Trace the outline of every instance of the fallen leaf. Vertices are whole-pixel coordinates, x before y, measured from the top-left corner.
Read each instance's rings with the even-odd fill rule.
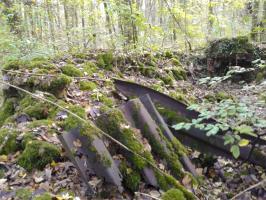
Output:
[[[191,177],[187,176],[189,175],[184,175],[186,176],[182,179],[182,184],[185,186],[189,186],[191,182]]]
[[[240,147],[243,147],[248,145],[249,144],[249,140],[245,139],[241,139],[238,144]]]
[[[1,155],[0,158],[0,162],[7,162],[8,160],[8,156],[6,155]]]
[[[77,140],[74,140],[73,143],[74,147],[79,148],[82,146],[81,142],[78,138]]]

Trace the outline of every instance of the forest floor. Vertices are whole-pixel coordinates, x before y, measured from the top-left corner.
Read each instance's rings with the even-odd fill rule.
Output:
[[[212,88],[198,84],[197,76],[194,80],[174,80],[170,85],[163,83],[160,79],[153,77],[150,78],[127,66],[125,70],[115,69],[112,71],[105,70],[93,72],[92,76],[95,84],[91,86],[93,90],[81,90],[79,86],[79,81],[75,80],[71,83],[64,95],[66,102],[78,105],[82,105],[85,109],[89,119],[93,119],[98,116],[100,107],[103,101],[116,107],[123,103],[121,99],[117,99],[111,79],[115,77],[120,78],[150,87],[153,86],[158,86],[160,91],[166,94],[170,94],[175,93],[179,95],[179,99],[184,102],[202,102],[206,96],[213,95],[221,91],[247,104],[261,119],[266,119],[266,108],[265,103],[266,83],[265,81],[259,84],[253,82],[248,84],[233,83],[229,81],[217,84],[217,87]],[[28,172],[16,163],[17,158],[21,152],[18,152],[5,156],[0,156],[0,167],[5,167],[6,169],[0,179],[0,199],[19,199],[16,191],[21,188],[26,188],[34,191],[33,196],[48,192],[58,199],[86,199],[86,188],[73,164],[65,158],[60,162],[53,162],[47,165],[44,170],[36,170],[32,172]],[[266,173],[264,168],[247,163],[240,164],[240,161],[231,160],[221,157],[210,156],[189,148],[189,156],[195,165],[198,173],[204,177],[203,183],[197,188],[191,188],[199,199],[217,199],[226,200],[244,190],[250,186],[266,178]],[[22,132],[32,131],[38,140],[48,142],[54,144],[63,149],[61,144],[56,135],[48,132],[51,126],[57,126],[54,124],[41,124],[33,128],[29,128],[27,121],[17,124],[17,128]],[[150,199],[149,197],[141,195],[141,192],[157,198],[161,198],[163,192],[154,188],[148,186],[143,183],[139,189],[139,193],[133,194],[127,193],[121,194],[117,193],[110,195],[114,199]],[[262,200],[266,198],[266,187],[260,186],[243,194],[240,199],[260,199]],[[97,177],[91,177],[90,184],[100,191],[102,180]],[[77,68],[82,68],[82,61],[73,59],[73,62]],[[59,68],[67,63],[65,60],[60,60],[55,63]],[[20,80],[27,79],[32,75],[26,74],[20,76]],[[57,118],[63,118],[67,117],[65,113],[60,113]],[[102,100],[101,95],[105,95],[112,100]],[[187,180],[182,180],[183,185],[186,185]],[[61,157],[65,157],[63,152]]]

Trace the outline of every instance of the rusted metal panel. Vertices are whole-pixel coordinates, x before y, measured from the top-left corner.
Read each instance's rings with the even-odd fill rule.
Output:
[[[188,110],[186,105],[166,95],[144,86],[138,84],[116,79],[114,81],[116,89],[124,95],[128,97],[140,97],[148,94],[153,102],[158,103],[163,106],[177,113],[177,115],[181,115],[189,119],[198,118],[199,113],[195,111]],[[188,130],[177,131],[173,129],[169,126],[170,129],[177,138],[186,145],[196,149],[202,152],[209,153],[220,156],[225,156],[229,158],[233,158],[230,149],[230,145],[223,145],[224,141],[223,136],[224,133],[221,132],[217,135],[210,137],[206,136],[206,132],[202,130],[193,127]],[[261,166],[266,168],[266,157],[265,152],[261,151],[257,148],[256,152],[250,155],[251,147],[247,146],[248,147],[240,147],[240,159],[245,160],[249,158],[250,162]],[[243,135],[243,136],[251,141],[257,140],[257,144],[262,145],[266,145],[266,140],[262,139],[257,139],[256,137]],[[208,120],[209,123],[215,123],[216,121],[212,119]]]
[[[86,184],[91,193],[93,193],[93,190],[89,184],[89,177],[91,174],[95,174],[99,177],[103,177],[106,182],[117,186],[119,191],[123,192],[122,180],[122,176],[119,170],[106,147],[101,139],[95,136],[93,141],[89,142],[89,138],[80,134],[78,129],[75,129],[67,133],[59,135],[59,138],[68,156],[78,170],[83,180]],[[104,159],[108,160],[108,164],[99,161],[99,156],[104,156]]]
[[[170,141],[173,141],[174,137],[175,138],[173,134],[166,123],[165,122],[163,118],[157,110],[150,97],[148,94],[145,95],[139,98],[142,103],[150,114],[150,115],[160,128],[165,137]],[[194,177],[198,176],[195,166],[194,166],[189,158],[185,155],[183,156],[182,156],[180,160],[185,169],[186,170],[190,172]]]

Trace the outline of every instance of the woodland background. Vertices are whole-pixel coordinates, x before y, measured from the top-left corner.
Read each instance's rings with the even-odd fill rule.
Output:
[[[259,43],[266,41],[265,27],[266,27],[266,0],[210,0],[2,0],[0,3],[0,59],[19,57],[21,58],[50,55],[55,52],[66,51],[79,51],[85,49],[113,49],[134,50],[141,51],[145,50],[152,51],[157,51],[161,49],[169,49],[179,51],[197,49],[204,47],[211,40],[224,37],[235,37],[241,35],[249,35],[252,40]]]

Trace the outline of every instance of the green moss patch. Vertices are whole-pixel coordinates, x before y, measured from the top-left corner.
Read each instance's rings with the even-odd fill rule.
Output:
[[[85,91],[88,90],[86,91],[91,91],[97,88],[97,84],[93,83],[95,82],[89,81],[80,81],[79,86],[81,90]]]
[[[46,142],[40,141],[30,141],[32,142],[28,142],[25,149],[19,157],[18,160],[18,164],[24,168],[28,171],[32,171],[33,169],[37,169],[42,170],[45,166],[53,161],[58,161],[60,158],[60,150],[54,145]]]
[[[76,117],[72,115],[68,114],[68,116],[61,124],[62,128],[64,128],[64,130],[68,131],[75,128],[80,127],[82,127],[84,124],[85,123]],[[68,111],[69,110],[77,115],[83,119],[86,119],[86,114],[85,109],[80,106],[76,105],[72,105],[68,107]]]
[[[45,194],[35,196],[33,199],[34,200],[52,200],[53,199],[51,195],[48,193],[43,193]]]
[[[110,109],[104,116],[99,118],[97,121],[97,125],[105,132],[109,134],[116,139],[131,149],[135,152],[141,155],[147,159],[152,161],[152,155],[148,152],[144,150],[144,147],[142,143],[136,139],[134,130],[128,127],[123,128],[125,127],[122,126],[127,124],[122,113],[122,112],[117,109]],[[128,155],[127,157],[130,162],[134,167],[134,168],[138,170],[142,170],[147,165],[146,161],[135,155]]]
[[[21,189],[16,190],[16,198],[20,200],[27,200],[31,199],[32,195],[32,191],[29,189],[23,188],[19,188]]]
[[[140,66],[142,67],[139,67],[139,70],[143,76],[147,77],[152,78],[156,77],[158,75],[156,71],[156,68],[152,66],[146,67],[142,66],[144,67]]]
[[[98,71],[96,64],[92,62],[86,62],[85,64],[84,62],[83,68],[84,72],[88,73],[86,74],[90,76],[91,76]]]
[[[119,168],[121,173],[123,177],[123,185],[133,193],[137,191],[138,191],[140,185],[141,179],[141,177],[139,173],[131,168],[127,166],[126,162],[124,161],[120,163]]]
[[[18,136],[18,132],[14,130],[5,128],[1,128],[3,129],[0,129],[0,144],[3,145],[3,146],[0,152],[0,156],[1,154],[5,154],[7,155],[11,153],[15,153],[18,149],[19,151],[19,145],[16,140],[17,136]]]
[[[24,113],[33,118],[38,119],[36,120],[46,119],[50,116],[54,115],[55,110],[56,110],[55,106],[54,106],[47,102],[41,101],[32,97],[28,95],[27,95],[20,101],[20,105],[19,112]],[[45,97],[54,102],[56,102],[56,98],[51,96],[47,97]]]
[[[42,88],[43,89],[46,91],[48,91],[55,95],[55,96],[59,97],[60,95],[64,90],[72,81],[73,80],[69,77],[63,74],[60,74],[59,76],[54,79],[47,85],[43,85]]]
[[[153,154],[158,156],[161,160],[162,159],[166,160],[168,168],[170,169],[172,174],[177,178],[180,179],[184,176],[183,167],[179,160],[179,157],[176,151],[173,147],[173,144],[166,139],[165,137],[159,129],[157,130],[160,136],[160,137],[163,142],[162,143],[156,139],[155,138],[150,132],[149,127],[146,125],[143,130],[142,133],[143,134],[145,138],[147,138],[152,148],[152,150]],[[164,145],[162,144],[166,144],[166,148]]]
[[[97,56],[97,64],[98,66],[107,70],[111,70],[113,68],[113,64],[114,60],[113,54],[110,50],[109,52],[102,53]]]
[[[162,199],[163,200],[186,200],[185,196],[184,196],[183,192],[178,189],[171,189],[169,190],[165,193],[163,194]]]
[[[14,102],[12,99],[7,99],[3,104],[0,109],[0,128],[3,125],[7,118],[13,115],[15,111]]]
[[[167,85],[171,85],[172,87],[173,83],[173,77],[169,76],[171,75],[166,74],[162,74],[161,76],[160,74],[160,79]]]
[[[83,75],[82,71],[78,69],[75,65],[71,64],[66,64],[68,65],[63,66],[61,69],[64,74],[68,76],[75,77],[82,77]]]
[[[114,105],[114,100],[111,98],[104,95],[103,95],[99,97],[99,101],[101,102],[105,105],[109,107],[115,106]]]
[[[172,125],[183,122],[189,122],[191,121],[187,118],[183,116],[177,114],[176,112],[166,108],[159,105],[156,105],[156,107],[158,111],[166,120],[168,124]]]
[[[10,60],[5,63],[3,69],[8,70],[17,70],[21,68],[25,68],[26,66],[26,65],[25,61],[24,61],[17,59],[12,59],[14,60]]]

